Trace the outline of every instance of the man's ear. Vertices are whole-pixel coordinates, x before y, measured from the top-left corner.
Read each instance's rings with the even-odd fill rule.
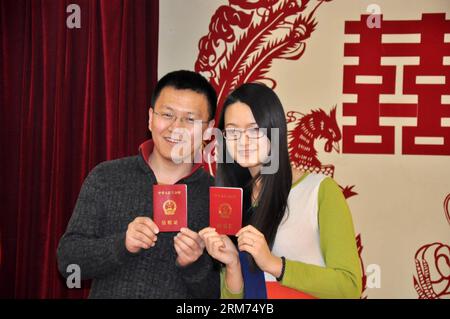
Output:
[[[151,106],[149,109],[149,115],[148,128],[150,132],[152,131],[151,126],[153,115],[153,109]]]

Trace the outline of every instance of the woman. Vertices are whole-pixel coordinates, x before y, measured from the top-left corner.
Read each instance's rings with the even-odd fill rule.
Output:
[[[283,108],[279,99],[271,89],[261,84],[249,83],[237,88],[224,102],[219,128],[223,131],[225,142],[222,146],[225,154],[233,159],[234,163],[219,163],[217,167],[216,186],[242,187],[244,191],[244,206],[243,227],[237,234],[237,248],[228,236],[218,234],[215,229],[205,228],[200,233],[210,255],[225,265],[222,271],[222,298],[359,298],[361,293],[361,271],[351,214],[339,186],[329,177],[319,174],[303,172],[291,167],[289,159],[287,140],[287,128]],[[278,160],[279,167],[275,173],[267,174],[263,171]]]

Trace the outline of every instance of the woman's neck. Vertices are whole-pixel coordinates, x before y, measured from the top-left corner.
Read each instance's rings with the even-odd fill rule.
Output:
[[[260,179],[258,178],[254,183],[252,186],[251,201],[252,206],[253,206],[258,203],[257,202],[258,197],[260,190]],[[260,174],[261,168],[262,166],[260,165],[256,165],[258,166],[249,167],[248,169],[250,174],[253,180],[254,178]]]
[[[254,178],[260,173],[262,165],[256,165],[258,166],[249,167],[248,169],[250,174],[251,174],[252,178]]]

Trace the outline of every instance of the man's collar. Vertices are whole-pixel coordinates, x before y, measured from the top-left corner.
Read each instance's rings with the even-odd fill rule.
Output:
[[[154,148],[154,144],[153,140],[149,139],[141,144],[139,148],[139,153],[149,168],[152,170],[148,162],[149,158],[152,153]],[[188,175],[183,177],[182,179],[188,178],[189,177],[199,169],[203,167],[204,166],[203,159],[203,155],[202,157],[202,162],[200,163],[195,163],[192,167],[191,171]]]

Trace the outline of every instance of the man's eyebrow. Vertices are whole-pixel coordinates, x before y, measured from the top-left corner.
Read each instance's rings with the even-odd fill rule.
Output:
[[[161,108],[170,110],[171,111],[175,111],[175,109],[168,105],[162,105],[162,107]],[[193,111],[190,111],[186,112],[182,112],[189,115],[196,115],[199,113],[194,111]]]
[[[161,105],[160,110],[160,111],[163,110],[169,111],[173,111],[175,110],[171,107],[167,105]]]

